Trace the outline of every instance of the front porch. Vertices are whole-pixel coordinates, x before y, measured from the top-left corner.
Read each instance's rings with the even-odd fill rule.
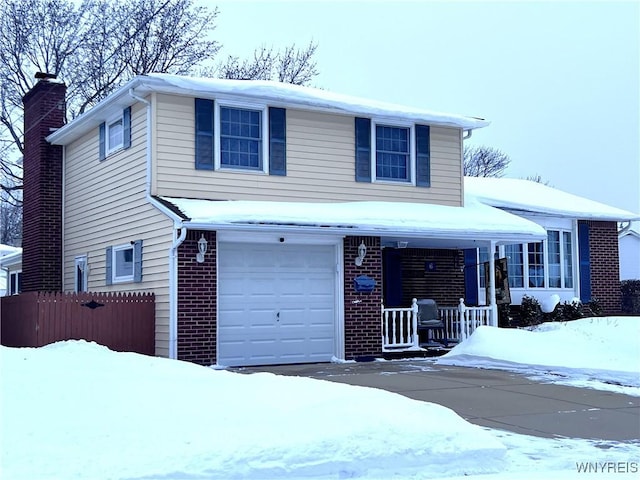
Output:
[[[435,349],[451,348],[469,337],[475,329],[482,325],[497,326],[497,319],[493,306],[467,307],[461,297],[457,306],[437,306],[439,323],[433,323],[428,326],[419,318],[420,309],[418,301],[415,297],[410,307],[404,308],[395,307],[387,308],[382,305],[382,349],[383,353],[416,351],[417,352]]]

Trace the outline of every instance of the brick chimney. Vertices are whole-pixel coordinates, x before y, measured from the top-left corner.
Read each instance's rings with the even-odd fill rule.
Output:
[[[62,291],[62,147],[50,144],[44,139],[54,130],[64,125],[66,114],[65,100],[66,86],[50,74],[37,73],[37,84],[23,97],[24,114],[23,193],[23,222],[22,291]]]

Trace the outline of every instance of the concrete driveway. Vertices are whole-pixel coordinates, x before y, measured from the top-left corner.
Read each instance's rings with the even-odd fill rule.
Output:
[[[640,440],[640,398],[626,395],[589,389],[541,383],[515,373],[493,370],[460,367],[438,366],[427,360],[336,364],[315,364],[240,368],[235,370],[242,373],[267,372],[283,375],[302,376],[349,384],[383,389],[415,399],[440,404],[452,409],[465,419],[474,424],[542,437],[566,437],[623,441]]]

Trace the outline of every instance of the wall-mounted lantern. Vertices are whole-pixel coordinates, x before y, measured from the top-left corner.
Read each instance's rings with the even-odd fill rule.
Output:
[[[355,265],[359,267],[362,266],[363,260],[366,255],[367,250],[366,246],[363,241],[362,241],[359,247],[358,248],[358,255],[355,259]]]
[[[196,256],[196,261],[199,263],[203,263],[205,259],[205,255],[207,251],[208,244],[206,239],[205,239],[203,233],[197,243],[198,245],[198,252]]]

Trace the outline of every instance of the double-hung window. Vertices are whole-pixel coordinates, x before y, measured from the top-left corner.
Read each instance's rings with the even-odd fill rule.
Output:
[[[263,170],[263,162],[262,111],[256,110],[226,107],[222,106],[220,110],[220,167],[238,168],[256,170]]]
[[[195,98],[195,169],[200,170],[232,170],[283,176],[287,174],[286,161],[287,152],[286,143],[286,109],[259,104],[240,103],[231,101]]]
[[[362,117],[356,117],[354,126],[355,142],[355,181],[360,182],[374,182],[378,181],[403,183],[420,187],[431,187],[430,158],[430,129],[429,125],[411,124],[389,124]]]
[[[376,178],[382,180],[411,182],[411,162],[410,139],[410,128],[402,127],[398,127],[378,124],[376,127]]]
[[[524,288],[524,275],[523,244],[515,244],[513,245],[505,245],[504,249],[507,260],[507,266],[509,286],[512,288]]]

